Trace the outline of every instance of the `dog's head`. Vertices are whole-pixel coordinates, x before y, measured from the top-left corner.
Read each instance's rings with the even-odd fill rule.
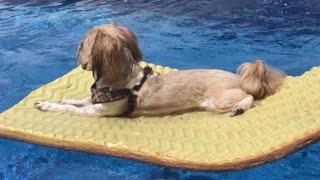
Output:
[[[131,30],[122,27],[118,27],[113,24],[104,25],[98,26],[89,31],[83,41],[81,41],[78,51],[77,60],[79,64],[81,64],[82,68],[89,71],[93,71],[94,76],[96,80],[103,76],[104,80],[109,81],[115,81],[118,79],[128,75],[128,70],[131,68],[132,64],[139,62],[142,59],[143,55],[138,45],[136,36]]]

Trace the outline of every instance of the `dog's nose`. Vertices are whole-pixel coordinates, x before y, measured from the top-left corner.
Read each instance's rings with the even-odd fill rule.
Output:
[[[87,62],[86,64],[83,64],[81,65],[84,70],[86,70],[87,66]]]

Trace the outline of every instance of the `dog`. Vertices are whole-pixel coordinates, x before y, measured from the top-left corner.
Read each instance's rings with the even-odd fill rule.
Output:
[[[148,74],[138,63],[143,59],[143,54],[138,46],[136,34],[129,29],[112,24],[106,24],[95,27],[89,31],[83,41],[81,41],[78,51],[77,60],[84,70],[92,71],[95,82],[92,88],[92,96],[81,100],[75,100],[69,99],[56,102],[39,101],[35,103],[35,107],[42,111],[46,111],[53,112],[60,111],[72,113],[84,116],[92,116],[96,117],[107,116],[125,116],[129,117],[148,116],[158,116],[195,111],[210,111],[220,113],[230,113],[230,116],[235,116],[243,113],[254,106],[254,103],[274,94],[282,84],[286,76],[283,72],[268,65],[263,60],[257,60],[251,63],[245,63],[239,66],[236,74],[222,70],[212,69],[199,69],[175,71],[160,75],[149,70]]]

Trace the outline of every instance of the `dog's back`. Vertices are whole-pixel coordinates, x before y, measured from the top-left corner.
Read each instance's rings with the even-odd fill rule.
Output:
[[[137,107],[137,114],[151,115],[160,114],[168,114],[174,112],[179,112],[188,111],[191,109],[203,109],[212,110],[218,112],[226,112],[233,111],[233,115],[237,115],[238,111],[243,112],[248,109],[253,105],[253,101],[262,99],[275,93],[278,88],[281,84],[285,76],[282,72],[266,65],[266,64],[259,60],[252,63],[246,63],[241,65],[238,69],[237,75],[232,73],[220,70],[191,70],[177,71],[151,78],[147,80],[138,94]]]
[[[148,79],[139,91],[138,96],[144,98],[138,98],[137,104],[137,108],[153,111],[160,111],[158,112],[167,111],[174,109],[171,111],[179,111],[179,109],[188,109],[199,108],[199,104],[206,99],[205,94],[206,90],[214,88],[218,94],[220,90],[229,89],[240,88],[241,84],[241,81],[239,76],[235,74],[228,72],[220,70],[184,70],[182,71],[176,71]]]

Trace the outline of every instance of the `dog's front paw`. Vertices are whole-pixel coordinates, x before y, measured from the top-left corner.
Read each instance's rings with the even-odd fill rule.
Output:
[[[55,104],[54,103],[43,101],[39,101],[35,103],[34,106],[41,111],[46,112],[51,112],[58,111],[54,108]]]

